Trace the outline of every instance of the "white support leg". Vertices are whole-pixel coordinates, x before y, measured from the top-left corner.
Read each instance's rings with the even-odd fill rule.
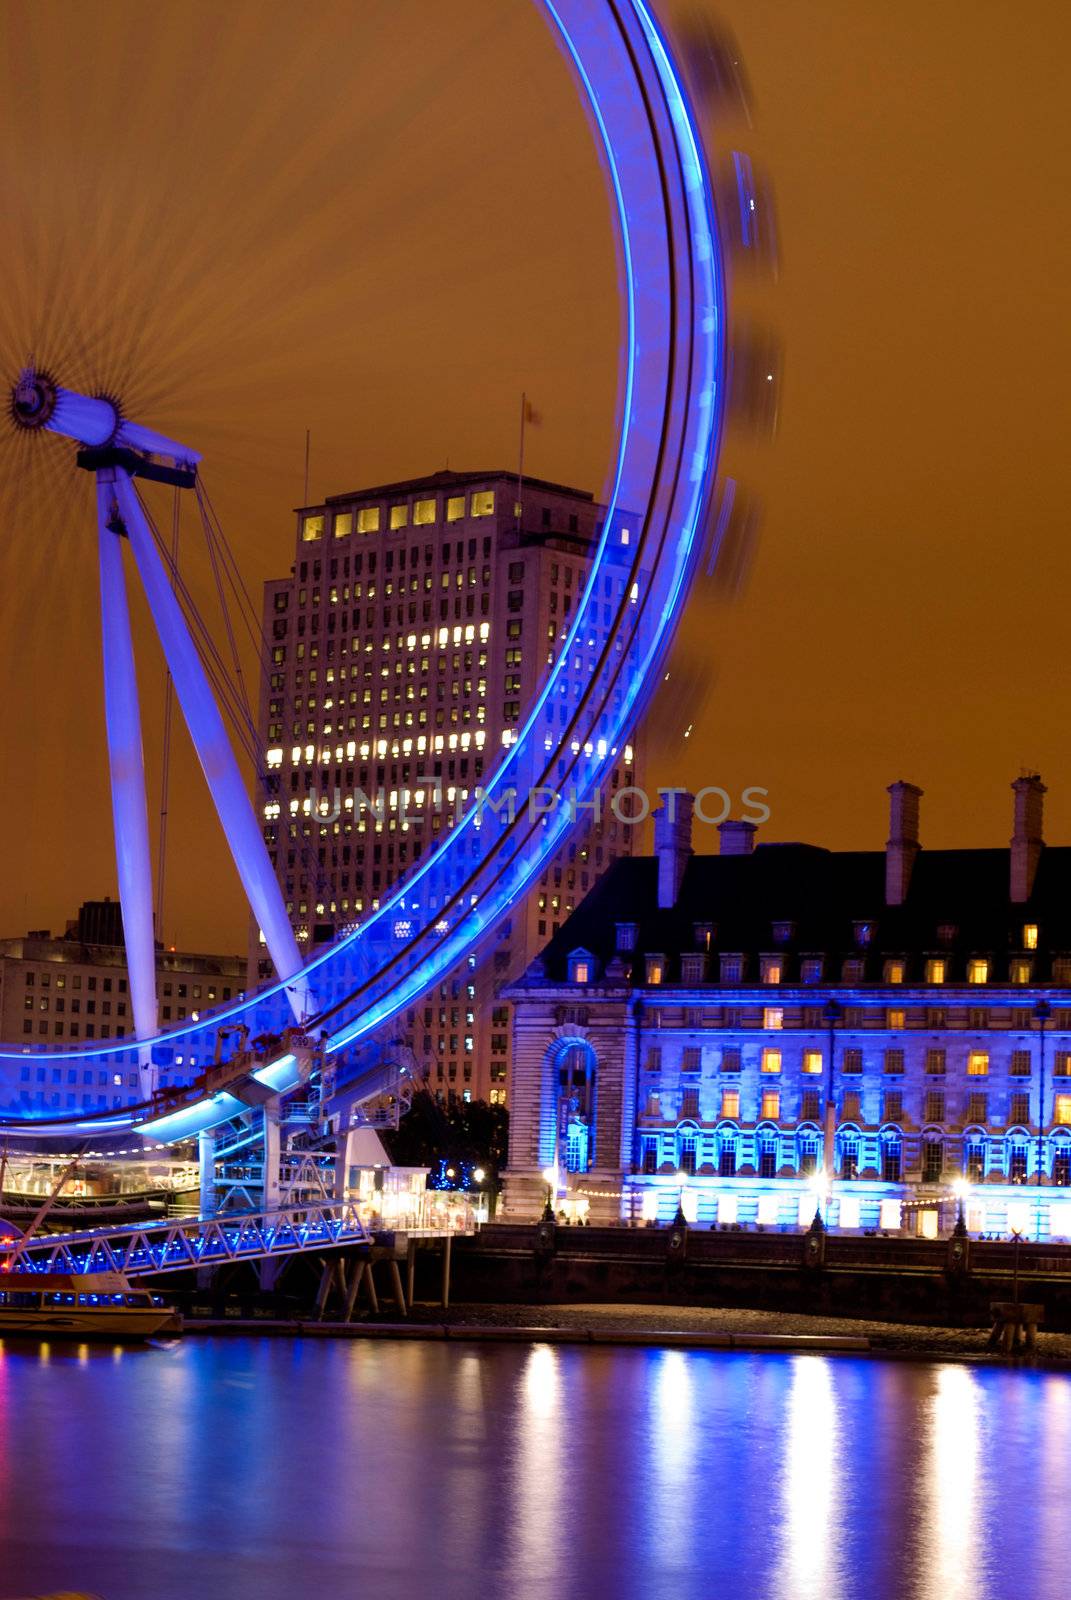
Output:
[[[143,586],[183,713],[252,913],[256,919],[279,977],[286,981],[300,972],[302,961],[259,824],[218,707],[129,475],[120,469],[116,471],[116,489],[120,512],[134,553]],[[300,980],[287,989],[292,1009],[299,1021],[309,1010],[307,986]]]
[[[120,535],[107,526],[114,516],[116,495],[115,469],[107,468],[96,474],[105,715],[109,760],[117,871],[135,1036],[142,1041],[153,1038],[157,1031],[156,973],[151,869],[140,712]],[[139,1072],[142,1099],[148,1097],[153,1087],[150,1055],[147,1047],[140,1053]]]
[[[200,1183],[200,1216],[211,1217],[216,1214],[218,1202],[216,1183],[216,1135],[214,1129],[200,1131],[198,1138],[199,1175]]]
[[[281,1203],[281,1153],[280,1104],[277,1099],[264,1105],[263,1133],[264,1137],[263,1166],[263,1210],[277,1209]]]

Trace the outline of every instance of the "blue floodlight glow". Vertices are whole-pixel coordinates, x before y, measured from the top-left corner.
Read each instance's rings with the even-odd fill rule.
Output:
[[[484,805],[467,813],[364,923],[275,985],[152,1039],[154,1061],[193,1077],[173,1056],[176,1045],[208,1061],[215,1031],[239,1017],[257,1032],[281,1032],[289,1023],[287,996],[300,981],[321,1009],[311,1020],[334,1053],[374,1032],[458,965],[527,891],[577,822],[576,804],[534,817],[501,805],[510,788],[523,797],[542,787],[585,801],[602,792],[658,680],[697,560],[710,506],[721,436],[725,326],[724,273],[709,173],[679,74],[645,0],[538,0],[577,83],[606,173],[619,250],[622,320],[619,442],[604,497],[606,511],[587,581],[548,677],[484,789]],[[35,1113],[18,1102],[17,1073],[107,1057],[127,1067],[137,1058],[129,1042],[116,1041],[52,1051],[0,1045],[0,1071],[7,1071],[7,1118],[24,1119]],[[216,1095],[159,1116],[144,1129],[165,1143],[210,1128],[243,1108],[233,1095]],[[256,1071],[259,1082],[280,1092],[297,1086],[299,1065],[290,1054]],[[137,522],[134,489],[119,489],[120,505]],[[286,947],[282,929],[269,942]]]

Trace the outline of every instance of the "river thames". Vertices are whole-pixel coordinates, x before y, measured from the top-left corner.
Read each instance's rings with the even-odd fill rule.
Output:
[[[564,1597],[687,1600],[719,1594],[759,1597],[951,1600],[1060,1600],[1068,1591],[1068,1463],[1071,1458],[1071,1378],[1052,1372],[830,1356],[371,1341],[193,1338],[165,1349],[0,1343],[0,1595],[10,1597],[81,1588],[110,1600],[267,1600],[301,1596]]]

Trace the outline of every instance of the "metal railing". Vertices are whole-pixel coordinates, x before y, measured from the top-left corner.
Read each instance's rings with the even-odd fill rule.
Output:
[[[129,1225],[39,1236],[0,1252],[0,1273],[51,1272],[69,1274],[116,1271],[131,1277],[166,1271],[187,1269],[372,1243],[373,1237],[351,1202],[334,1202],[228,1215],[217,1218]]]

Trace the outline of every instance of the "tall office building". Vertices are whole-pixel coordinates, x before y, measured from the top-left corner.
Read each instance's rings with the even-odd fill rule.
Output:
[[[348,493],[298,510],[294,562],[289,576],[265,583],[264,630],[271,653],[258,720],[266,758],[258,798],[268,844],[299,944],[310,953],[376,909],[388,890],[434,846],[508,747],[575,611],[602,515],[591,493],[528,478],[519,492],[516,474],[443,472]],[[519,906],[491,943],[390,1027],[390,1038],[404,1038],[437,1091],[505,1103],[509,1084],[509,1008],[497,991],[524,968],[613,858],[629,850],[638,829],[623,824],[606,805],[602,816],[555,857],[526,906]],[[614,789],[634,784],[634,755],[628,746],[612,776]],[[270,969],[262,948],[254,950],[255,979],[265,981]]]

